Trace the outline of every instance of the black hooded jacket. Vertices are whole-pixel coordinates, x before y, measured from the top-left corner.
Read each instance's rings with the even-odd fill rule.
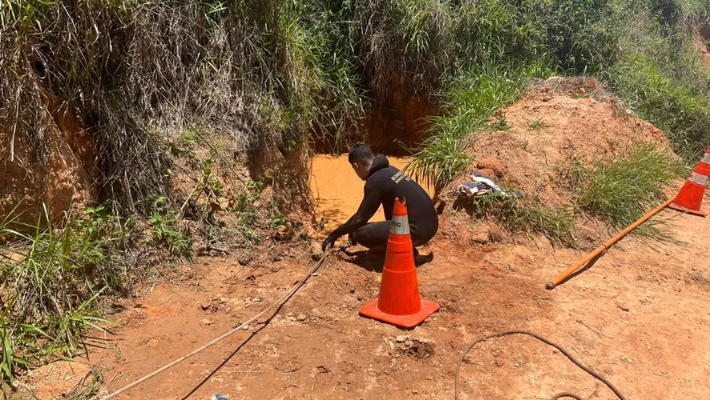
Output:
[[[369,219],[376,213],[381,204],[383,207],[386,219],[391,221],[395,198],[406,199],[410,228],[421,235],[432,237],[438,229],[438,219],[434,205],[430,197],[421,186],[396,168],[390,165],[386,157],[381,154],[374,159],[369,172],[364,189],[364,197],[357,212],[344,224],[339,227],[334,233],[338,236],[349,234],[368,223]]]

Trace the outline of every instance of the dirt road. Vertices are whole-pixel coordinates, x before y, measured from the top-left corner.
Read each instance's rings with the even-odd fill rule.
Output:
[[[550,248],[541,241],[502,246],[489,244],[458,249],[443,242],[433,245],[434,261],[418,269],[423,297],[439,302],[443,309],[414,331],[404,331],[358,317],[358,308],[377,296],[381,260],[333,256],[269,325],[241,347],[242,342],[264,325],[256,324],[118,398],[123,399],[206,399],[218,392],[235,399],[452,399],[455,362],[467,345],[481,335],[512,329],[532,330],[569,349],[572,354],[610,379],[630,399],[710,398],[710,309],[706,306],[710,285],[707,233],[710,229],[710,220],[664,210],[659,218],[666,220],[679,243],[645,243],[631,237],[607,253],[594,267],[549,293],[543,286],[550,278],[582,256],[583,252]],[[177,282],[158,284],[148,296],[124,301],[113,319],[122,324],[113,335],[93,341],[107,349],[95,351],[89,361],[106,367],[107,390],[116,389],[191,351],[261,310],[287,290],[313,264],[299,247],[262,254],[243,269],[231,259],[199,259]],[[614,395],[550,348],[526,338],[510,337],[485,343],[472,352],[462,370],[463,399],[545,399],[562,390],[577,393],[586,399],[613,399]],[[238,348],[238,352],[200,386],[200,382]],[[54,383],[39,378],[29,385],[50,387]]]

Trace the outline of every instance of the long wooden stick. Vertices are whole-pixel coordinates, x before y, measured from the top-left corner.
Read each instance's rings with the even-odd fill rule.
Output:
[[[656,215],[671,203],[674,199],[668,199],[665,203],[654,209],[613,237],[575,264],[569,268],[546,285],[546,289],[551,290],[593,259],[605,251],[632,231],[652,217]]]

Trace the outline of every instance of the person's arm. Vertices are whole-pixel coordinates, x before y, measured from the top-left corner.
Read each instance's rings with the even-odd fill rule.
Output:
[[[382,189],[376,185],[370,184],[366,184],[364,197],[356,213],[345,223],[332,232],[323,243],[323,252],[329,244],[332,247],[337,239],[342,236],[353,232],[359,228],[365,225],[376,212],[380,205],[381,201],[381,195]]]

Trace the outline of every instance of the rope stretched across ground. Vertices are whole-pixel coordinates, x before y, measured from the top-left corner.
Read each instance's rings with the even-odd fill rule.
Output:
[[[333,252],[326,252],[303,279],[291,288],[287,293],[263,310],[240,325],[199,348],[184,356],[129,384],[99,399],[100,400],[108,400],[130,389],[155,376],[210,347],[238,331],[243,329],[263,315],[271,309],[289,300],[306,282],[321,266],[325,260]]]
[[[494,338],[517,334],[526,335],[534,338],[557,349],[571,361],[580,368],[595,378],[602,382],[613,391],[620,400],[627,400],[615,386],[606,379],[586,366],[582,364],[571,355],[562,347],[536,334],[525,331],[507,331],[482,337],[477,340],[467,348],[462,355],[457,365],[455,376],[455,400],[460,400],[459,394],[460,368],[465,358],[475,345],[481,342]],[[555,395],[549,400],[556,400],[567,397],[578,400],[582,400],[581,397],[571,393],[563,392]]]

